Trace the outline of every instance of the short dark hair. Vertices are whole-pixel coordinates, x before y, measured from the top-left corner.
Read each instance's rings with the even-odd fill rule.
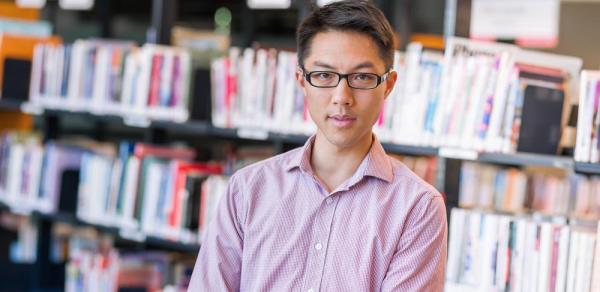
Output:
[[[303,69],[306,56],[310,53],[311,41],[317,33],[331,30],[348,31],[363,33],[371,37],[379,48],[379,53],[386,66],[386,71],[392,67],[394,55],[393,31],[390,24],[382,12],[373,4],[368,1],[362,0],[349,0],[345,1],[335,2],[313,10],[303,21],[297,29],[297,49],[298,63]]]

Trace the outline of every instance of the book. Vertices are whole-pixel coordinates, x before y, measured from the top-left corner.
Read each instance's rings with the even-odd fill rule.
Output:
[[[453,208],[450,217],[450,235],[446,281],[453,284],[464,285],[478,291],[589,291],[593,281],[592,275],[593,269],[594,247],[597,234],[584,226],[579,226],[574,223],[564,224],[527,215],[502,215],[474,210]]]
[[[41,37],[0,33],[0,98],[5,97],[21,100],[28,96],[29,88],[29,82],[31,71],[31,62],[33,58],[34,48],[38,43],[47,43],[56,44],[61,42],[61,38],[56,36],[48,36]]]
[[[576,161],[597,163],[600,162],[600,145],[598,141],[600,120],[599,108],[600,100],[600,72],[596,71],[583,70],[581,74],[581,79],[579,91],[578,122],[578,128],[576,140],[575,157]]]
[[[36,48],[32,68],[29,94],[31,103],[41,108],[89,112],[96,114],[107,114],[121,116],[133,123],[142,120],[170,120],[184,123],[189,117],[189,94],[191,67],[190,54],[186,49],[166,46],[160,46],[147,44],[139,48],[133,42],[105,39],[78,39],[71,45],[41,45]]]
[[[600,210],[597,205],[598,199],[598,184],[600,180],[598,176],[586,176],[540,168],[521,169],[483,164],[472,162],[464,162],[461,168],[460,179],[459,206],[465,208],[474,208],[504,212],[521,213],[533,211],[549,215],[560,215],[587,220],[595,220],[600,219]]]

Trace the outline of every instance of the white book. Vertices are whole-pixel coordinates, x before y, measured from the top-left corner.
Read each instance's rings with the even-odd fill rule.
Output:
[[[396,134],[398,138],[403,139],[398,142],[405,144],[412,143],[417,139],[418,126],[414,126],[418,115],[417,111],[419,100],[426,98],[420,92],[423,71],[421,69],[420,64],[422,53],[422,48],[421,44],[415,43],[411,43],[407,49],[406,54],[406,78],[404,86],[403,99],[399,100],[398,105],[399,110],[401,111],[399,124],[400,128]]]
[[[43,72],[45,73],[45,84],[44,82],[45,88],[44,93],[46,96],[53,97],[55,91],[56,63],[56,48],[53,46],[47,46],[47,54],[43,64],[44,68]]]
[[[254,95],[253,95],[255,99],[253,103],[255,107],[255,109],[248,112],[249,116],[247,116],[249,122],[251,122],[250,127],[260,127],[265,125],[264,123],[260,123],[267,117],[267,112],[266,108],[267,102],[267,83],[267,51],[264,49],[260,49],[256,51],[256,60],[254,77],[255,79],[255,91]]]
[[[584,107],[584,112],[582,117],[581,126],[580,130],[583,132],[582,148],[581,157],[584,162],[591,162],[592,136],[593,112],[596,87],[596,80],[593,78],[589,78],[586,83],[586,88],[584,94],[586,95],[585,100],[585,104],[580,105]]]
[[[468,215],[468,228],[464,252],[461,270],[459,276],[459,282],[472,285],[478,285],[480,281],[481,268],[479,263],[481,258],[480,253],[480,226],[483,217],[481,213],[474,212]]]
[[[286,52],[287,56],[285,59],[286,64],[285,67],[289,68],[284,75],[283,86],[283,111],[282,118],[285,119],[281,122],[283,126],[282,131],[286,133],[294,133],[294,122],[298,122],[295,119],[295,107],[296,81],[294,68],[296,68],[296,55],[292,53]],[[311,86],[306,82],[306,86]]]
[[[68,91],[66,108],[70,109],[75,108],[80,102],[82,96],[83,84],[84,67],[85,55],[88,49],[88,42],[83,40],[78,40],[73,43],[72,49],[72,54],[70,66],[71,66],[70,70],[68,86]]]
[[[501,128],[502,118],[505,112],[508,99],[509,90],[513,65],[512,55],[504,51],[499,58],[497,74],[497,81],[494,93],[493,105],[487,132],[485,138],[485,150],[491,152],[498,152],[501,148]]]
[[[100,193],[98,197],[97,211],[96,216],[97,214],[98,221],[106,225],[111,224],[115,219],[109,215],[109,205],[111,185],[110,181],[112,173],[111,174],[113,160],[111,158],[103,156],[97,156],[97,164],[100,171],[100,175],[96,181],[98,189]]]
[[[593,122],[592,120],[593,126],[590,128],[596,130],[600,129],[600,94],[598,86],[600,82],[600,71],[589,72],[592,74],[594,81],[594,101],[592,110],[592,114],[594,117]],[[592,134],[590,130],[590,134],[593,135],[590,146],[591,150],[590,157],[590,162],[595,163],[600,162],[600,150],[598,149],[599,141],[599,136],[597,131],[596,134]]]
[[[26,204],[28,208],[33,208],[37,199],[38,194],[40,186],[42,171],[42,165],[44,154],[43,148],[38,145],[30,147],[29,151],[31,151],[31,161],[29,165],[29,169],[30,183],[28,187],[28,193],[24,195],[26,199]]]
[[[540,247],[539,254],[539,270],[537,280],[537,291],[542,292],[548,291],[550,280],[551,271],[552,265],[552,237],[553,227],[551,223],[545,222],[541,225]]]
[[[567,282],[568,268],[570,251],[569,244],[570,246],[571,231],[570,227],[564,225],[561,229],[559,243],[559,251],[558,262],[556,270],[556,278],[555,291],[565,291]]]
[[[61,87],[63,74],[64,58],[64,46],[59,45],[54,47],[54,54],[53,58],[54,60],[54,64],[52,80],[52,88],[51,93],[53,97],[60,98],[61,96]]]
[[[287,68],[287,53],[279,51],[277,55],[277,64],[276,73],[277,77],[275,81],[276,82],[275,86],[274,111],[273,116],[274,122],[272,126],[272,131],[278,131],[282,129],[283,121],[285,121],[285,115],[286,95],[284,90],[285,86],[285,76],[289,74],[289,72],[295,70],[292,68]]]
[[[133,84],[134,75],[136,70],[138,55],[137,51],[131,53],[125,57],[124,63],[125,61],[124,69],[122,85],[121,96],[120,101],[121,99],[121,109],[133,104],[133,95],[132,91],[134,87]]]
[[[123,212],[122,217],[126,224],[134,220],[134,206],[135,202],[139,175],[140,165],[140,159],[132,155],[127,162],[125,180],[125,184],[124,191],[122,199],[124,200],[123,205]]]
[[[511,257],[510,276],[510,285],[513,291],[518,292],[523,291],[524,281],[523,281],[525,265],[525,254],[527,251],[526,245],[527,241],[527,236],[528,222],[523,219],[519,219],[515,221],[516,227],[516,238],[514,239],[515,245],[513,249]]]
[[[382,114],[383,118],[383,123],[382,128],[387,130],[391,130],[393,117],[396,110],[396,93],[402,85],[399,81],[400,77],[399,75],[395,85],[392,89],[386,99]],[[393,63],[392,68],[398,76],[399,72],[399,66],[401,55],[400,51],[394,51],[394,59]]]
[[[41,96],[40,87],[41,82],[44,53],[46,45],[44,44],[37,44],[34,48],[31,71],[31,75],[29,91],[29,101],[34,104],[38,104],[41,100],[40,101]]]
[[[227,127],[227,120],[226,118],[229,113],[230,109],[226,107],[225,103],[227,87],[226,89],[226,74],[227,74],[225,65],[227,61],[223,58],[215,59],[211,64],[211,80],[212,88],[211,86],[212,104],[212,124],[217,127]]]
[[[139,70],[137,79],[133,80],[134,83],[131,85],[135,87],[135,93],[132,111],[136,114],[140,115],[145,113],[148,107],[149,101],[149,97],[150,89],[152,78],[152,66],[154,54],[158,54],[159,53],[145,45],[140,51]]]
[[[579,251],[580,262],[580,274],[578,274],[578,280],[576,286],[576,291],[590,291],[592,278],[592,274],[595,242],[596,234],[589,232],[585,232],[583,235],[583,240],[582,245]]]
[[[600,235],[600,224],[598,224],[598,228],[597,228],[595,244],[593,260],[593,271],[592,276],[591,291],[595,292],[600,291],[600,239],[598,238]]]
[[[509,272],[510,252],[511,225],[513,225],[512,218],[509,216],[499,216],[498,227],[498,244],[496,261],[496,267],[494,285],[496,289],[503,291],[506,289]],[[511,227],[515,229],[515,226]]]
[[[257,77],[255,74],[254,60],[256,55],[254,49],[250,48],[246,48],[244,51],[241,62],[241,69],[240,74],[238,77],[241,82],[240,94],[241,110],[239,118],[241,120],[235,125],[236,127],[245,126],[247,120],[252,114],[256,112],[257,100],[256,93],[257,81]]]
[[[91,203],[88,201],[91,199],[90,192],[93,191],[91,184],[90,166],[92,157],[88,152],[82,156],[81,162],[81,166],[79,174],[78,196],[76,213],[78,218],[82,219],[87,221],[89,212],[88,207]]]
[[[589,150],[587,143],[588,135],[591,132],[586,131],[588,119],[588,113],[592,108],[590,105],[590,98],[589,91],[591,82],[588,69],[581,72],[579,95],[578,118],[578,129],[576,135],[576,139],[575,160],[583,162],[589,162],[589,159],[586,154]]]
[[[147,166],[147,171],[144,192],[141,196],[143,197],[143,201],[141,222],[142,230],[147,234],[151,233],[158,228],[156,220],[156,211],[158,207],[158,198],[160,195],[162,177],[166,174],[163,173],[163,166],[159,163],[152,163]]]
[[[507,153],[511,151],[512,145],[511,138],[513,134],[513,128],[516,105],[520,91],[519,71],[517,68],[513,68],[510,77],[510,82],[507,103],[501,131],[502,131],[502,143],[501,148],[499,151],[503,153]]]
[[[483,243],[481,255],[481,270],[480,287],[483,289],[488,290],[493,288],[496,272],[496,267],[495,262],[497,258],[498,234],[498,216],[493,214],[484,215],[485,221],[484,227],[482,231],[483,233]]]
[[[471,58],[476,64],[475,72],[473,78],[472,86],[466,90],[469,94],[468,94],[464,108],[464,120],[460,130],[461,132],[461,148],[469,149],[473,147],[476,137],[476,133],[479,123],[477,120],[478,114],[482,107],[482,103],[485,101],[484,96],[485,85],[489,81],[488,78],[491,70],[490,65],[490,61],[484,57],[480,57],[476,58]]]
[[[10,146],[10,156],[8,162],[8,178],[7,182],[6,193],[7,203],[11,206],[19,206],[20,202],[19,197],[20,191],[20,187],[22,182],[23,176],[23,161],[25,153],[24,146],[20,143],[16,143]]]
[[[446,274],[446,280],[452,282],[458,282],[458,280],[462,258],[462,251],[466,236],[465,231],[465,223],[467,223],[466,218],[468,215],[468,210],[457,208],[453,208],[451,212],[450,229],[450,237],[448,247],[448,258]]]
[[[93,112],[97,112],[102,113],[105,105],[109,102],[108,95],[108,85],[110,71],[110,67],[112,63],[112,49],[108,47],[97,46],[96,65],[94,74],[93,93],[92,100],[90,104],[90,110]]]
[[[277,76],[277,52],[273,49],[269,49],[267,58],[266,85],[266,101],[265,108],[266,118],[264,122],[267,129],[271,129],[273,122],[273,113],[275,104],[275,87]]]
[[[581,247],[580,244],[581,232],[574,230],[572,230],[571,235],[570,241],[568,269],[567,278],[566,288],[566,292],[575,292],[578,290],[575,290],[578,270],[578,265],[579,267],[578,261],[579,259],[578,254]]]
[[[109,185],[109,197],[107,207],[107,215],[114,219],[112,221],[117,221],[118,214],[117,211],[117,206],[119,198],[119,192],[121,181],[121,177],[124,171],[124,163],[120,159],[116,159],[113,163],[111,167]]]
[[[521,277],[522,285],[522,291],[536,291],[537,289],[538,265],[539,267],[538,255],[539,253],[536,247],[537,236],[539,225],[538,227],[538,223],[531,221],[527,223],[525,250],[524,256],[525,255],[523,272],[523,276]]]

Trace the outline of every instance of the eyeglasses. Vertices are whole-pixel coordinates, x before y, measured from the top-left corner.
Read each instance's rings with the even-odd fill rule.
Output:
[[[381,76],[373,73],[353,73],[345,74],[329,71],[316,71],[308,72],[304,71],[304,78],[313,86],[319,88],[332,88],[337,87],[341,79],[346,79],[348,86],[354,89],[374,89],[387,79],[389,72],[387,72]]]

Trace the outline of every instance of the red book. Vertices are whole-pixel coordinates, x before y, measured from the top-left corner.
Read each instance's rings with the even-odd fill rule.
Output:
[[[146,156],[153,156],[163,158],[171,159],[190,160],[194,159],[196,154],[194,150],[189,148],[179,148],[159,146],[152,145],[141,143],[136,143],[134,150],[134,155],[139,158],[143,158]]]
[[[159,104],[160,91],[161,79],[161,72],[162,68],[163,56],[159,54],[155,54],[152,58],[150,85],[148,104],[150,106],[155,106]]]
[[[181,214],[183,207],[183,196],[182,192],[186,191],[186,178],[190,175],[216,175],[221,174],[223,170],[221,164],[193,163],[195,162],[182,162],[178,161],[177,163],[174,187],[172,191],[174,195],[171,206],[173,206],[169,215],[169,225],[175,227],[181,226]],[[191,217],[191,214],[187,215]]]

